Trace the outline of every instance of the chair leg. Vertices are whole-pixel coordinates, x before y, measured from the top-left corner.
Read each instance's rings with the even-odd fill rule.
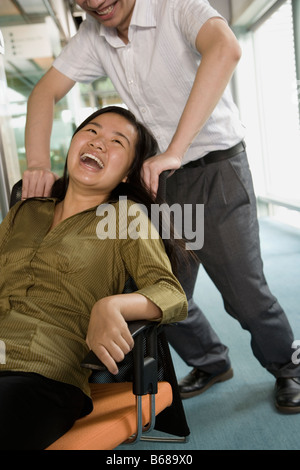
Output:
[[[149,423],[145,426],[143,428],[143,433],[147,433],[152,431],[154,429],[156,417],[155,414],[155,394],[151,394],[149,395],[150,405],[150,418]]]
[[[183,444],[188,442],[188,436],[184,437],[172,438],[172,437],[152,436],[141,436],[140,441],[153,442],[172,443],[176,443]]]
[[[143,433],[147,433],[152,431],[155,425],[155,394],[149,395],[150,403],[150,418],[149,423],[145,426],[143,426],[142,419],[142,396],[137,394],[136,399],[136,404],[137,426],[137,432],[131,436],[128,440],[125,441],[125,444],[132,444],[138,442],[142,437]]]

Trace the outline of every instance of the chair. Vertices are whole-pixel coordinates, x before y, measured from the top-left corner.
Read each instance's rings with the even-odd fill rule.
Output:
[[[81,365],[92,370],[90,381],[91,394],[94,408],[90,414],[78,420],[68,432],[45,450],[110,450],[125,442],[132,444],[142,440],[176,442],[185,442],[190,433],[178,389],[176,377],[169,348],[164,331],[164,326],[158,326],[156,322],[145,321],[129,322],[129,328],[135,342],[134,348],[119,365],[119,373],[115,376],[110,373],[94,354],[90,352]],[[14,185],[11,193],[10,208],[21,198],[22,180]],[[174,437],[151,437],[150,432],[154,429],[171,435]],[[134,282],[130,279],[125,287],[124,293],[136,290]]]

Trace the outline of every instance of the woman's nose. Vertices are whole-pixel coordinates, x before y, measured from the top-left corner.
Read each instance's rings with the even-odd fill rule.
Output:
[[[105,144],[103,140],[97,137],[93,140],[89,142],[89,145],[93,148],[98,149],[96,150],[101,150],[103,153],[106,149],[106,148]]]

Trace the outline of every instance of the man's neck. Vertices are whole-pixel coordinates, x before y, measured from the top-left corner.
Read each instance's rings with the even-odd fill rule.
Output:
[[[117,33],[119,38],[126,44],[128,44],[129,41],[128,36],[128,31],[128,27],[121,30],[117,29]]]

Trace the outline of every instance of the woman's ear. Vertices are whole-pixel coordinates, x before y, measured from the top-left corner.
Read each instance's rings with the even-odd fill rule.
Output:
[[[126,183],[127,182],[128,176],[125,176],[122,180],[123,183]]]

